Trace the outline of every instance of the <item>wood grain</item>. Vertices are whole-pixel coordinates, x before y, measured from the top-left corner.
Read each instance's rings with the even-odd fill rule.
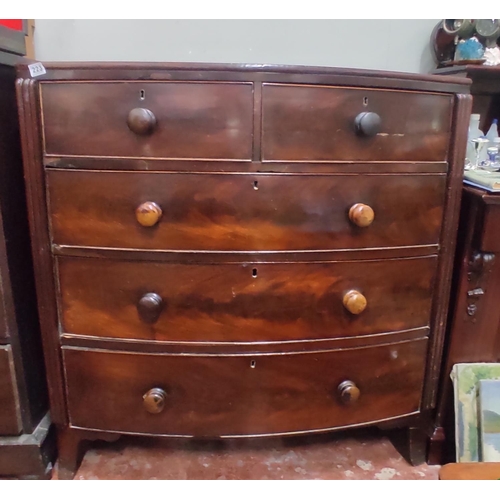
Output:
[[[410,259],[329,263],[283,264],[251,264],[187,265],[60,257],[58,261],[61,296],[61,321],[64,332],[90,336],[172,341],[281,341],[345,337],[394,331],[427,326],[430,319],[429,315],[437,258],[431,257]],[[157,321],[152,324],[143,320],[137,310],[138,303],[146,293],[157,293],[163,301],[163,309]],[[360,315],[353,315],[346,310],[343,303],[344,294],[354,288],[366,296],[369,305]]]
[[[262,160],[267,161],[333,161],[351,160],[358,161],[410,160],[417,161],[439,161],[446,160],[451,123],[452,99],[449,95],[427,94],[366,89],[352,89],[312,86],[264,84],[262,95],[263,118],[262,133]],[[355,117],[364,112],[377,113],[381,118],[380,132],[372,137],[362,137],[355,131]]]
[[[180,250],[210,250],[239,251],[343,249],[437,244],[442,222],[446,177],[442,175],[345,175],[331,176],[256,174],[176,174],[145,172],[117,172],[71,171],[50,169],[47,175],[53,241],[57,244],[82,246]],[[161,208],[162,218],[155,226],[146,228],[137,223],[135,209],[144,202],[154,202]],[[349,220],[349,210],[355,203],[367,203],[377,216],[369,227],[359,228]]]
[[[423,378],[426,339],[412,342],[362,349],[282,355],[202,356],[149,355],[64,348],[71,425],[102,430],[155,433],[167,435],[190,435],[198,437],[218,437],[236,435],[261,435],[319,430],[394,417],[418,410]],[[154,387],[162,388],[167,394],[165,410],[153,416],[143,408],[142,395]],[[337,388],[344,380],[354,380],[361,393],[358,401],[350,405],[342,404]]]
[[[194,158],[206,158],[250,160],[252,147],[253,101],[252,84],[235,83],[141,82],[127,82],[79,83],[53,83],[41,85],[41,94],[43,114],[44,149],[47,154],[121,157]],[[127,124],[127,118],[131,110],[139,107],[149,109],[156,118],[156,128],[151,134],[143,135],[132,133]]]

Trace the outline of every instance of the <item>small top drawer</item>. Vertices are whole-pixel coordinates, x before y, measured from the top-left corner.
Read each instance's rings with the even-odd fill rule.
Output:
[[[253,116],[253,85],[249,83],[131,82],[70,83],[51,83],[41,84],[42,113],[45,153],[55,155],[75,155],[105,157],[185,158],[247,160],[251,159]]]
[[[263,161],[441,161],[446,160],[451,121],[452,97],[447,95],[423,93],[366,89],[293,85],[264,84],[262,98],[263,115],[262,156]]]

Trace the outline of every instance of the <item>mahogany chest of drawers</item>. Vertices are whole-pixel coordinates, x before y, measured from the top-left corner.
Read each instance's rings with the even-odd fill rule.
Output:
[[[46,65],[46,74],[32,79],[26,67],[19,67],[18,91],[39,302],[49,374],[52,415],[60,430],[60,464],[63,474],[72,475],[76,466],[76,451],[80,440],[134,434],[192,438],[223,438],[297,435],[365,425],[429,430],[441,355],[457,220],[470,98],[466,79],[325,68],[174,64],[53,64]]]

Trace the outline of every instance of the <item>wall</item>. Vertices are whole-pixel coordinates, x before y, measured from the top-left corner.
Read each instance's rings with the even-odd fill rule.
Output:
[[[413,72],[428,72],[434,68],[429,42],[432,30],[439,20],[49,20],[37,19],[35,37],[36,58],[42,61],[173,61],[296,64],[363,68]]]

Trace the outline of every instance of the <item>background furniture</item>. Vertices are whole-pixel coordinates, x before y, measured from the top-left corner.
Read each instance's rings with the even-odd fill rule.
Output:
[[[448,301],[470,101],[467,79],[324,68],[172,64],[51,64],[35,79],[20,65],[17,87],[39,301],[53,417],[60,430],[59,453],[60,475],[70,477],[76,472],[78,443],[87,439],[113,439],[124,433],[189,438],[224,438],[298,435],[366,425],[407,429],[407,442],[413,462],[423,461],[435,399]]]
[[[455,460],[453,387],[449,375],[454,364],[469,362],[500,362],[500,312],[498,305],[500,298],[500,268],[497,255],[500,250],[500,195],[464,185],[457,251],[452,290],[453,291],[445,360],[437,409],[436,433],[430,449],[429,462],[434,464]]]
[[[500,362],[500,311],[498,307],[500,296],[500,266],[496,255],[500,248],[500,195],[464,185],[454,271],[446,346],[436,418],[436,430],[430,444],[429,463],[440,463],[455,460],[454,432],[453,389],[449,375],[454,364],[468,362]],[[481,114],[481,129],[486,132],[495,118],[500,119],[500,67],[463,66],[436,70],[436,74],[466,76],[472,80],[471,91],[473,98],[472,112]]]
[[[21,153],[15,90],[15,70],[13,65],[20,60],[23,52],[24,34],[12,31],[12,40],[9,39],[9,30],[0,26],[0,476],[49,477],[54,455],[55,436],[51,435],[48,402],[36,301]]]
[[[500,121],[500,66],[465,65],[467,66],[456,66],[438,69],[433,72],[437,75],[448,75],[468,78],[472,80],[471,89],[471,93],[473,96],[473,102],[472,113],[477,113],[481,115],[480,127],[485,134],[489,129],[494,118]]]

